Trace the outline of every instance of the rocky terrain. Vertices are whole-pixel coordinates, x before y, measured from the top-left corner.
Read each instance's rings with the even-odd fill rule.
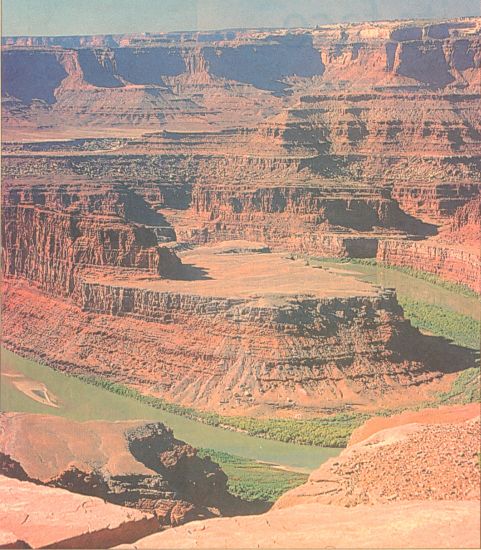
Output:
[[[0,476],[0,548],[106,548],[124,543],[133,542],[158,530],[158,523],[152,514],[108,504],[99,498],[84,496],[60,489],[40,485],[7,477]]]
[[[207,459],[197,458],[196,449],[174,438],[170,430],[160,423],[95,421],[80,423],[59,417],[16,413],[2,413],[0,417],[0,472],[2,476],[13,477],[31,484],[54,487],[98,499],[123,507],[135,508],[152,515],[131,515],[138,518],[156,517],[156,529],[163,525],[175,525],[188,521],[242,510],[242,504],[229,494],[226,487],[227,478],[218,465]],[[43,498],[43,489],[38,488],[39,497]]]
[[[340,278],[325,294],[318,289],[337,277],[320,269],[313,273],[275,254],[288,252],[333,257],[376,258],[381,263],[423,270],[479,291],[480,287],[479,237],[481,50],[479,17],[440,23],[401,22],[336,25],[312,29],[54,38],[4,38],[2,47],[4,144],[2,208],[2,264],[4,275],[4,343],[11,349],[71,372],[96,374],[184,404],[219,410],[256,411],[321,408],[338,404],[359,405],[399,395],[399,402],[417,401],[450,381],[442,374],[471,365],[473,361],[416,332],[404,320],[393,293],[354,286],[353,279]],[[252,240],[273,253],[266,259],[253,254],[194,254],[188,247],[233,241]],[[283,291],[283,277],[269,279],[273,271],[299,280],[298,290]],[[252,270],[249,292],[239,293],[243,278]]]
[[[123,548],[237,548],[241,547],[292,548],[332,547],[337,548],[419,548],[425,546],[440,548],[478,548],[480,533],[479,404],[458,408],[443,408],[438,416],[431,410],[388,418],[376,419],[359,429],[365,433],[337,457],[328,461],[310,476],[308,483],[283,495],[272,510],[263,515],[202,521],[148,537]],[[376,431],[372,423],[376,420],[390,427]]]
[[[2,37],[2,346],[71,375],[81,376],[189,408],[207,418],[213,413],[256,421],[310,421],[352,414],[352,425],[359,425],[356,413],[417,406],[453,389],[467,367],[474,367],[477,353],[414,327],[406,318],[393,288],[382,288],[315,258],[360,259],[428,274],[458,285],[459,293],[481,292],[480,236],[481,232],[481,21],[480,17],[445,21],[404,21],[343,24],[312,28],[67,37]],[[173,435],[163,424],[141,422],[72,422],[60,417],[15,413],[0,414],[0,547],[109,547],[128,543],[140,548],[205,547],[475,547],[479,542],[479,404],[374,417],[353,433],[349,447],[311,474],[308,483],[286,493],[268,513],[258,516],[219,518],[253,511],[227,491],[227,478],[219,466]],[[16,388],[36,406],[59,407],[47,385],[13,373]],[[456,327],[469,317],[455,309],[450,318]]]
[[[479,458],[480,405],[468,405],[466,410],[454,413],[454,417],[469,417],[462,422],[442,422],[442,414],[429,416],[420,414],[417,423],[415,414],[396,421],[396,417],[387,423],[395,426],[381,430],[355,444],[351,444],[338,458],[329,460],[310,476],[308,483],[285,494],[274,506],[278,509],[311,502],[349,506],[397,501],[430,500],[462,501],[479,500],[480,475]]]
[[[294,409],[308,413],[335,406],[384,406],[394,403],[411,403],[427,398],[430,392],[449,387],[449,374],[472,365],[473,357],[469,353],[433,337],[422,335],[405,320],[394,293],[337,273],[332,269],[317,269],[282,254],[248,250],[256,246],[238,242],[234,249],[228,245],[195,249],[181,254],[177,279],[164,279],[145,270],[134,272],[122,269],[77,269],[77,287],[67,302],[28,288],[21,278],[4,280],[4,342],[11,349],[42,360],[66,372],[99,376],[139,388],[142,392],[157,395],[186,405],[234,413],[245,412],[277,413]]]

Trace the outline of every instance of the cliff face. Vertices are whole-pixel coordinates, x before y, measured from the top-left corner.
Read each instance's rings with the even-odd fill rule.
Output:
[[[262,32],[256,31],[127,36],[7,38],[3,39],[4,123],[14,142],[8,143],[5,173],[14,177],[74,174],[87,178],[137,182],[145,197],[165,195],[154,205],[165,209],[180,238],[196,243],[229,238],[259,239],[269,244],[331,256],[376,256],[378,239],[415,235],[422,238],[436,233],[436,226],[447,223],[457,209],[479,194],[481,129],[478,117],[480,92],[480,20],[476,18],[435,24],[385,22],[330,26],[312,30]],[[44,137],[43,143],[21,143],[15,137],[29,126]],[[84,124],[97,129],[83,140]],[[78,139],[58,143],[59,135]]]
[[[447,244],[440,241],[417,242],[384,240],[379,243],[377,255],[378,260],[388,265],[406,267],[429,272],[449,281],[465,285],[477,292],[481,292],[480,265],[480,258],[478,250],[464,250],[457,245]]]
[[[10,348],[30,357],[47,359],[49,364],[67,372],[89,374],[136,386],[142,391],[184,404],[225,412],[269,410],[272,415],[280,411],[318,412],[333,406],[381,406],[396,402],[413,402],[428,397],[427,393],[447,385],[441,375],[471,365],[472,358],[434,338],[422,336],[405,321],[395,296],[388,292],[372,296],[357,296],[343,298],[263,295],[233,298],[149,289],[150,283],[141,288],[134,282],[122,285],[121,280],[100,284],[93,275],[82,282],[76,307],[35,293],[18,284],[5,284],[4,305],[4,343]]]
[[[430,272],[450,281],[464,284],[477,292],[481,292],[480,240],[481,236],[481,199],[478,197],[468,202],[463,206],[456,209],[450,223],[436,238],[418,242],[398,241],[381,241],[378,248],[377,259],[387,264],[413,268]]]
[[[78,423],[58,417],[9,413],[1,416],[2,437],[0,441],[0,453],[9,460],[2,460],[2,476],[17,477],[17,472],[9,464],[19,464],[28,477],[29,482],[65,489],[72,492],[101,498],[113,504],[134,508],[154,514],[161,525],[174,525],[190,520],[219,514],[226,509],[231,511],[235,500],[226,490],[227,478],[217,465],[208,460],[197,457],[195,449],[174,438],[171,431],[161,424],[148,424],[136,422],[94,422]],[[32,446],[38,451],[34,454],[30,452]]]
[[[79,272],[86,267],[97,266],[120,266],[145,270],[163,276],[173,276],[180,265],[180,261],[172,250],[158,245],[162,238],[176,236],[171,228],[161,226],[162,216],[150,216],[158,219],[149,220],[150,211],[144,201],[128,190],[99,189],[92,195],[85,188],[77,194],[75,189],[67,193],[61,186],[53,192],[39,186],[27,190],[15,188],[5,191],[2,222],[3,263],[5,275],[26,279],[52,293],[67,296],[75,294]],[[143,218],[144,224],[134,223],[131,214],[133,210],[138,220]],[[156,226],[143,225],[150,222]]]
[[[404,388],[415,400],[449,368],[446,353],[430,341],[406,324],[394,296],[371,288],[346,292],[346,280],[331,287],[336,274],[315,277],[275,255],[284,250],[321,256],[377,258],[383,262],[419,268],[479,289],[479,250],[475,250],[477,215],[474,202],[480,192],[480,20],[475,18],[434,25],[392,22],[328,26],[316,29],[96,37],[5,38],[2,52],[4,125],[2,263],[5,279],[5,342],[12,348],[65,369],[98,373],[183,403],[224,409],[291,408],[321,409],[327,403],[362,404]],[[233,239],[258,241],[273,252],[269,260],[231,258],[224,264],[207,256],[193,257],[178,251]],[[284,273],[299,286],[288,289]]]

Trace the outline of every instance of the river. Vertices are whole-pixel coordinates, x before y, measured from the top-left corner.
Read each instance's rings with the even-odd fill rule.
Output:
[[[305,446],[272,441],[213,427],[170,413],[150,407],[131,398],[118,395],[66,375],[28,359],[23,358],[7,350],[1,349],[2,373],[8,372],[14,376],[1,376],[0,400],[1,410],[51,414],[59,415],[76,420],[121,420],[140,419],[161,421],[172,428],[176,437],[189,443],[195,447],[211,448],[247,458],[274,463],[297,471],[310,472],[327,459],[338,454],[338,449]],[[396,288],[399,295],[445,307],[453,311],[479,319],[480,310],[477,298],[466,297],[428,282],[394,270],[365,265],[337,263],[325,265],[334,269],[349,272],[357,272],[360,278],[379,285]],[[17,381],[21,380],[39,383],[59,402],[57,408],[28,396]]]

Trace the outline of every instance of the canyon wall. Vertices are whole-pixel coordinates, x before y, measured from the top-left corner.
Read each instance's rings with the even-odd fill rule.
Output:
[[[158,244],[163,237],[172,238],[175,234],[171,228],[162,226],[162,217],[151,211],[142,199],[129,189],[115,188],[78,188],[67,193],[61,186],[52,190],[36,186],[32,188],[5,189],[2,213],[2,264],[6,275],[26,279],[51,293],[69,296],[75,293],[79,272],[86,267],[97,266],[119,266],[139,269],[165,276],[173,276],[180,265],[180,261],[172,250]],[[136,223],[132,218],[144,220],[143,224]]]
[[[5,38],[2,45],[3,113],[2,267],[4,274],[4,342],[12,349],[66,370],[101,375],[180,402],[206,407],[292,411],[295,406],[307,411],[337,403],[346,406],[367,405],[403,389],[416,401],[426,396],[427,387],[445,384],[452,366],[463,367],[472,359],[413,329],[404,319],[393,293],[372,288],[345,294],[346,280],[326,295],[316,286],[321,279],[289,265],[289,255],[377,258],[382,262],[422,269],[479,290],[478,208],[475,203],[481,188],[480,127],[481,69],[480,18],[439,23],[387,22],[327,26],[314,29],[132,35],[128,36]],[[232,258],[226,263],[202,257],[189,260],[186,250],[228,240],[253,240],[272,251],[272,264]],[[241,266],[245,282],[252,271],[262,280],[271,272],[270,288],[243,290],[235,273]],[[290,273],[300,288],[283,292],[282,272]],[[325,287],[337,276],[331,271]]]
[[[463,284],[477,292],[481,292],[481,265],[480,261],[481,247],[481,199],[478,197],[467,202],[456,210],[449,224],[436,238],[425,241],[396,241],[384,240],[379,243],[377,254],[377,259],[381,262],[390,265],[410,268],[429,272],[449,281]]]
[[[410,402],[428,397],[429,392],[449,385],[442,375],[471,365],[473,358],[433,337],[422,336],[405,321],[395,296],[387,291],[376,296],[322,299],[295,297],[220,298],[152,290],[97,282],[94,276],[81,284],[78,306],[40,295],[20,284],[6,280],[4,288],[4,343],[8,348],[68,372],[98,376],[133,386],[144,392],[183,404],[230,413],[234,411],[269,411],[273,414],[284,411],[319,412],[333,406],[363,407],[388,405],[392,400]]]
[[[476,250],[470,251],[464,250],[458,246],[445,244],[441,242],[392,241],[384,240],[379,243],[377,254],[377,260],[385,264],[393,266],[406,267],[417,270],[432,273],[448,281],[464,285],[479,293],[481,289],[480,255]]]

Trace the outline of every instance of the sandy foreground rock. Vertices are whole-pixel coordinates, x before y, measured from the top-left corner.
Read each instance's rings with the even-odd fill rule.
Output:
[[[478,548],[480,535],[479,522],[479,502],[404,502],[394,504],[349,508],[312,504],[302,505],[261,515],[238,518],[225,518],[193,523],[185,526],[149,536],[131,545],[125,545],[120,548],[323,548],[327,547],[344,548]],[[478,515],[478,521],[472,521]]]
[[[444,406],[436,408],[429,408],[416,411],[406,410],[399,414],[386,417],[375,416],[369,419],[352,433],[349,441],[349,445],[353,445],[362,441],[374,434],[382,430],[413,423],[430,424],[434,424],[457,423],[474,418],[481,414],[481,405],[478,403],[471,403],[466,405],[452,406]]]
[[[479,438],[480,428],[479,405],[441,408],[438,416],[431,410],[400,414],[380,423],[393,426],[373,434],[343,451],[339,456],[328,461],[312,474],[307,483],[284,494],[269,512],[260,516],[236,517],[197,522],[148,537],[135,543],[131,548],[438,548],[480,548],[480,497]],[[373,420],[364,433],[376,428]],[[417,419],[426,423],[412,422]]]
[[[75,494],[65,490],[43,486],[6,477],[0,475],[0,548],[106,548],[116,544],[133,541],[158,531],[158,522],[154,516],[140,511],[109,504],[98,498]]]
[[[191,519],[201,519],[221,514],[219,509],[235,500],[226,489],[227,478],[218,465],[209,460],[198,457],[195,449],[174,437],[171,431],[161,423],[140,421],[110,422],[104,421],[77,422],[56,416],[21,413],[1,413],[0,418],[0,473],[11,477],[39,483],[101,498],[115,505],[130,507],[155,514],[162,525],[177,525]]]
[[[275,504],[275,508],[284,508],[306,503],[333,504],[348,506],[384,503],[395,501],[437,500],[450,501],[478,501],[479,509],[480,489],[480,469],[479,464],[480,442],[480,416],[457,423],[441,424],[427,424],[411,423],[379,431],[360,443],[348,447],[339,456],[326,462],[310,475],[307,483],[284,494]]]

